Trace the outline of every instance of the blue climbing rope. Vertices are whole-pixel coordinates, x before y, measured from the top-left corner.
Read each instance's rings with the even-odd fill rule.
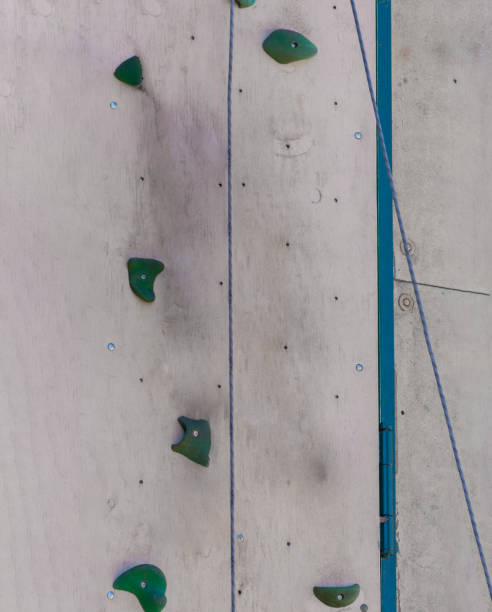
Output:
[[[231,612],[235,612],[236,607],[235,572],[235,473],[234,450],[234,341],[233,330],[233,267],[232,244],[232,90],[234,38],[234,0],[230,0],[230,24],[229,47],[228,85],[227,98],[227,168],[228,190],[227,196],[228,266],[228,314],[229,336],[229,419],[230,465],[230,543],[231,587]]]
[[[463,489],[467,507],[490,596],[492,601],[492,585],[483,549],[479,535],[474,513],[456,444],[453,427],[451,422],[442,384],[430,337],[427,323],[410,253],[401,213],[392,171],[389,160],[384,134],[381,123],[365,47],[363,39],[355,0],[350,0],[366,75],[370,94],[377,125],[377,129],[396,214],[405,252],[407,262],[422,324],[426,345],[432,365],[452,448],[457,468]]]

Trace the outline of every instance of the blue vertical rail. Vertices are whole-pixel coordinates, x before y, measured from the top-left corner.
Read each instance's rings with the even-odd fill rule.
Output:
[[[378,316],[379,338],[379,402],[380,424],[380,514],[382,518],[380,538],[381,560],[381,612],[397,612],[396,592],[396,557],[397,551],[396,534],[395,463],[395,387],[394,364],[394,310],[393,287],[393,213],[391,189],[388,183],[381,147],[378,140],[377,165],[378,255]],[[391,26],[391,0],[376,0],[377,50],[377,100],[383,130],[385,134],[390,162],[392,161],[392,77]]]

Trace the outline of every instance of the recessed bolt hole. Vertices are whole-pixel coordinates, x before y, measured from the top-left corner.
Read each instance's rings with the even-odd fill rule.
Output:
[[[290,149],[290,144],[286,144],[285,147],[286,149]]]
[[[290,247],[290,243],[288,242],[286,242],[286,247]]]
[[[337,6],[335,5],[333,5],[333,9],[336,10],[337,8]]]
[[[142,377],[140,378],[139,379],[139,380],[142,384],[144,381],[144,379]]]
[[[401,412],[401,415],[404,415],[405,413],[405,412],[403,409]]]
[[[291,542],[289,541],[285,544],[289,547],[291,546]]]
[[[334,202],[337,203],[338,203],[338,198],[334,198]]]
[[[291,42],[291,46],[292,48],[296,48],[298,47],[298,43],[296,41],[292,41],[294,42]]]
[[[218,384],[217,387],[219,389],[223,388],[222,387],[221,384]]]
[[[222,183],[218,183],[218,185],[220,188],[224,185]]]
[[[143,182],[145,180],[143,176],[140,176],[140,180]]]
[[[283,350],[288,350],[288,346],[286,345],[285,344],[283,348],[285,349]]]
[[[246,187],[246,183],[244,182],[241,183],[241,184],[243,188]]]
[[[338,296],[334,296],[334,300],[337,301],[338,301],[339,297],[338,299]]]
[[[222,286],[224,285],[223,281],[219,281],[219,285]]]
[[[241,595],[242,594],[242,590],[238,590],[238,594]]]

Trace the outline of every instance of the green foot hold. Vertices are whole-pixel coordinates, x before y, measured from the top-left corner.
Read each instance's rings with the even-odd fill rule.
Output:
[[[236,0],[237,3],[240,8],[245,8],[253,6],[255,4],[256,0]]]
[[[140,60],[137,56],[133,56],[120,64],[114,72],[114,76],[119,80],[129,85],[137,87],[141,85],[143,79],[142,68]]]
[[[263,49],[274,59],[278,62],[284,64],[306,59],[313,57],[317,52],[317,47],[303,35],[291,30],[280,29],[271,33],[263,42]]]
[[[161,612],[167,601],[165,595],[167,585],[165,577],[163,573],[158,567],[148,564],[144,564],[132,568],[120,575],[113,584],[113,588],[129,592],[136,596],[145,612]]]
[[[357,583],[352,585],[340,587],[314,587],[313,590],[315,596],[323,603],[330,607],[337,608],[345,607],[350,605],[358,598],[360,591],[360,587]]]
[[[160,272],[164,269],[164,265],[160,261],[152,259],[132,258],[127,261],[130,286],[134,293],[143,300],[147,302],[152,302],[155,298],[154,290],[153,288],[155,279]]]
[[[184,436],[180,442],[171,446],[172,450],[185,456],[191,460],[203,466],[208,467],[210,461],[209,456],[211,445],[211,432],[209,423],[205,420],[196,420],[185,417],[181,417],[177,419],[184,431]]]

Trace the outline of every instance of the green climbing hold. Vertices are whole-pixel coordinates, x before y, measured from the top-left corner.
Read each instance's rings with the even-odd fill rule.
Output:
[[[274,59],[278,62],[284,64],[306,59],[314,56],[317,52],[317,47],[303,35],[291,30],[284,29],[280,29],[272,32],[263,42],[263,49]]]
[[[237,3],[240,8],[245,8],[253,6],[255,4],[256,0],[236,0]]]
[[[132,258],[127,261],[130,286],[134,293],[143,300],[147,302],[152,302],[155,298],[154,290],[153,288],[155,279],[160,272],[164,269],[164,265],[160,261],[152,259]]]
[[[191,460],[203,466],[208,467],[210,461],[209,456],[211,445],[211,432],[209,423],[205,420],[196,420],[181,416],[178,420],[184,430],[184,434],[182,440],[176,444],[171,445],[172,450],[185,456]]]
[[[358,598],[360,591],[360,587],[357,583],[349,586],[335,587],[314,587],[313,590],[315,596],[323,603],[330,607],[337,608],[345,607],[350,605]]]
[[[159,568],[153,565],[146,564],[142,564],[126,571],[117,578],[113,584],[113,588],[129,592],[136,596],[145,612],[161,612],[167,601],[165,595],[167,585],[165,576]]]
[[[120,64],[114,72],[114,76],[121,81],[132,86],[136,86],[137,87],[141,85],[143,79],[142,68],[140,60],[137,56],[133,56]]]

